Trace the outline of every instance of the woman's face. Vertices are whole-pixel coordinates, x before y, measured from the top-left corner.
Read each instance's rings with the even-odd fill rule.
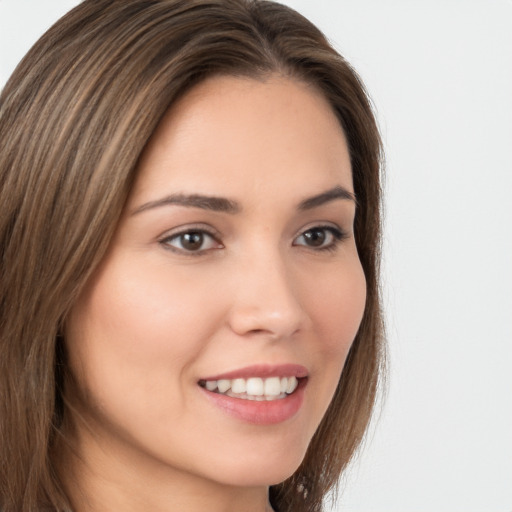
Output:
[[[343,131],[325,99],[310,86],[273,75],[264,81],[220,76],[202,83],[180,100],[165,116],[141,159],[138,177],[109,252],[70,314],[66,337],[71,369],[78,386],[70,400],[88,427],[77,422],[81,456],[103,468],[134,467],[139,479],[143,468],[156,474],[173,474],[238,486],[272,485],[285,479],[298,467],[335,391],[348,351],[360,325],[365,303],[365,280],[353,236],[355,208],[349,155]]]

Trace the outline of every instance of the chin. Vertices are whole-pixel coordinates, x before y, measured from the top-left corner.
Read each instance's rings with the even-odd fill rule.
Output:
[[[295,446],[286,445],[280,450],[262,450],[256,441],[253,450],[247,450],[243,453],[237,453],[223,459],[217,467],[213,477],[218,481],[220,476],[221,483],[228,485],[250,487],[269,486],[279,484],[293,475],[302,462],[307,447],[299,449]]]

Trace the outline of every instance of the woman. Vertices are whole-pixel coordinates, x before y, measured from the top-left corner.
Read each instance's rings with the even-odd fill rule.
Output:
[[[335,484],[362,439],[373,408],[383,356],[378,290],[380,141],[370,105],[357,75],[308,21],[290,9],[271,2],[235,0],[86,0],[51,28],[21,62],[2,93],[0,106],[1,302],[1,508],[4,512],[43,510],[177,510],[320,511],[324,495]]]

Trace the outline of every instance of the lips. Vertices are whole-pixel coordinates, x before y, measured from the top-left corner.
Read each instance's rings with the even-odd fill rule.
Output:
[[[243,421],[261,425],[268,425],[285,421],[295,415],[302,405],[308,372],[306,368],[299,365],[288,364],[276,366],[261,365],[248,367],[223,374],[201,379],[198,383],[208,399],[223,411]]]
[[[238,378],[242,378],[247,379],[253,377],[258,377],[262,378],[271,377],[286,377],[293,376],[298,379],[303,378],[308,376],[308,372],[307,368],[301,365],[293,364],[271,365],[262,365],[253,365],[239,369],[220,374],[205,377],[200,379],[204,381],[225,379],[230,380]]]

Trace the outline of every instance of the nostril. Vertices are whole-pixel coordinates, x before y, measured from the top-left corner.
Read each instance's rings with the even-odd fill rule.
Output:
[[[248,334],[253,334],[257,335],[265,333],[265,330],[261,329],[255,329],[251,330]]]

